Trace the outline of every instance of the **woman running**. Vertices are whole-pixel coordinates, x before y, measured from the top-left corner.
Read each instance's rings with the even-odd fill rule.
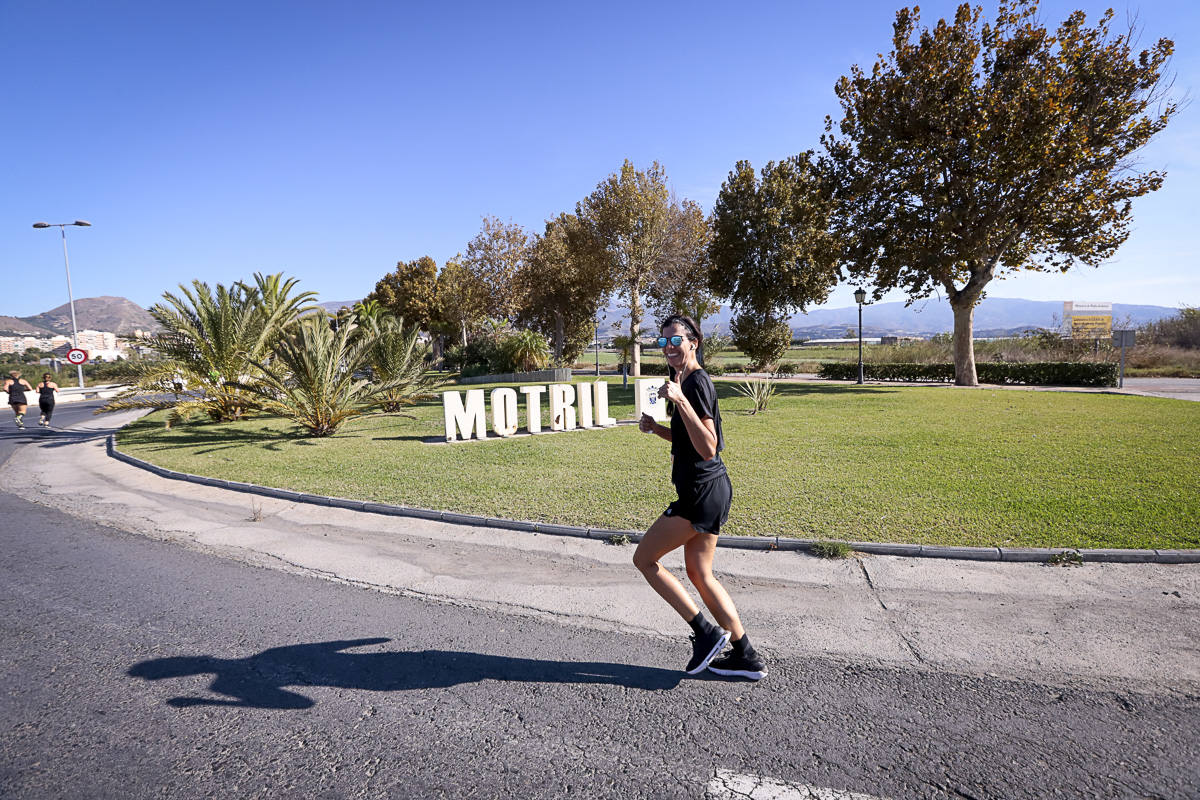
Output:
[[[39,394],[39,407],[41,412],[40,425],[46,427],[51,427],[51,419],[56,403],[56,398],[59,385],[52,380],[53,374],[44,372],[43,380],[37,387]]]
[[[27,408],[26,390],[33,392],[33,387],[22,378],[20,370],[13,370],[5,380],[3,389],[9,394],[9,403],[13,410],[16,426],[20,429],[24,428],[23,418]]]
[[[633,562],[649,583],[692,627],[693,654],[685,669],[688,674],[697,674],[706,668],[717,674],[759,680],[767,674],[766,666],[749,642],[731,598],[711,571],[720,528],[727,518],[732,496],[731,484],[719,452],[725,448],[716,391],[710,376],[699,366],[696,353],[703,339],[698,323],[688,316],[672,315],[664,319],[658,344],[662,347],[671,371],[670,379],[658,392],[673,405],[670,426],[663,426],[644,413],[639,422],[641,432],[652,432],[671,443],[672,479],[678,496],[649,529],[634,552]],[[720,627],[710,623],[676,577],[659,563],[662,556],[683,546],[687,574]],[[731,640],[733,649],[723,657],[717,657]]]

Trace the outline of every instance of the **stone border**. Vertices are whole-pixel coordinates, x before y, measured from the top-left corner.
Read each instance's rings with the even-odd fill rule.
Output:
[[[311,494],[171,471],[121,452],[115,447],[115,433],[106,437],[106,455],[165,478],[291,501],[365,512],[551,535],[604,540],[625,536],[631,542],[640,542],[644,532],[512,520]],[[1200,550],[1154,550],[968,547],[861,542],[846,542],[854,551],[866,554],[985,561],[1045,563],[1062,554],[1077,554],[1084,563],[1146,563],[1169,564],[1200,563]],[[768,551],[811,551],[818,542],[787,537],[768,537],[719,535],[718,547]]]

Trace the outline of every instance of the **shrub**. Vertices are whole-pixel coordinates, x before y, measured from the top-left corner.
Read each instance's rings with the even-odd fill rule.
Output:
[[[732,342],[749,357],[753,366],[761,368],[777,362],[787,350],[791,343],[791,330],[786,321],[772,314],[745,309],[739,312],[731,323]]]
[[[776,366],[775,373],[778,375],[795,375],[799,370],[797,364],[793,362],[783,361]]]
[[[814,542],[811,548],[811,552],[817,557],[829,559],[843,559],[847,558],[851,555],[852,549],[847,543],[839,541],[827,541],[823,540]]]
[[[766,380],[748,380],[735,387],[736,391],[751,400],[754,408],[749,413],[753,415],[766,410],[770,400],[777,393],[773,382]]]
[[[645,359],[640,362],[640,368],[642,376],[647,376],[651,375],[658,376],[664,376],[669,375],[669,370],[668,366],[664,361]]]
[[[1048,362],[1006,363],[985,362],[975,365],[980,383],[1026,385],[1115,386],[1117,381],[1117,365],[1110,363],[1084,362]],[[954,366],[950,363],[931,364],[889,363],[885,364],[864,364],[864,378],[872,380],[918,382],[922,381],[951,382],[954,378]],[[819,375],[823,378],[837,380],[857,380],[857,363],[830,363],[821,365]]]
[[[505,363],[493,365],[510,368],[514,371],[531,371],[544,368],[550,362],[550,349],[544,337],[533,330],[523,330],[509,335],[501,340],[498,350]],[[507,372],[511,369],[502,369],[497,372]]]
[[[1144,338],[1147,343],[1168,345],[1176,347],[1192,349],[1200,348],[1200,308],[1192,308],[1184,307],[1176,316],[1147,324],[1139,330],[1140,338]]]

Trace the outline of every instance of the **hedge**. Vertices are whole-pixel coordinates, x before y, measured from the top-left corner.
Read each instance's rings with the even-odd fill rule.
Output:
[[[975,365],[979,383],[1000,384],[1082,386],[1117,386],[1117,365],[1110,363],[1078,362],[1039,362],[1021,363],[999,362],[982,362]],[[903,363],[865,364],[863,366],[865,379],[879,381],[932,382],[952,382],[954,378],[954,365],[950,363],[923,364]],[[856,380],[858,375],[858,363],[823,363],[818,373],[820,377],[833,380]]]

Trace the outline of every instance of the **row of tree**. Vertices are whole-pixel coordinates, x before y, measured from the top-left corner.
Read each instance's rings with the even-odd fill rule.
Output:
[[[857,66],[834,87],[844,116],[836,123],[829,117],[820,147],[755,170],[747,160],[736,163],[707,218],[695,203],[673,197],[658,162],[641,171],[628,161],[574,208],[547,221],[544,232],[530,236],[518,226],[487,217],[477,238],[439,270],[429,257],[402,264],[380,282],[370,297],[424,328],[465,340],[485,315],[539,331],[551,339],[558,362],[574,360],[591,335],[597,310],[615,293],[628,313],[631,337],[637,338],[646,311],[682,310],[702,319],[724,298],[734,305],[733,341],[760,363],[789,342],[787,316],[824,301],[840,280],[868,283],[876,299],[897,288],[914,300],[944,291],[953,309],[956,382],[974,386],[973,312],[990,282],[1021,270],[1052,272],[1099,264],[1112,256],[1129,235],[1132,199],[1160,188],[1164,174],[1138,171],[1131,158],[1166,126],[1179,107],[1166,96],[1163,73],[1174,47],[1168,38],[1136,53],[1136,30],[1114,31],[1111,10],[1090,27],[1079,10],[1051,31],[1038,21],[1038,0],[1002,0],[994,22],[983,22],[981,9],[962,4],[953,19],[922,30],[916,7],[897,12],[891,50],[867,72]],[[631,364],[638,375],[640,358],[635,344]]]
[[[629,311],[631,335],[637,336],[648,309],[656,314],[680,308],[702,317],[717,307],[707,285],[707,252],[712,232],[700,206],[688,200],[678,200],[668,191],[665,170],[657,163],[642,171],[626,160],[620,171],[610,176],[576,206],[575,213],[561,213],[546,222],[543,232],[530,235],[518,225],[487,216],[479,233],[467,244],[466,249],[439,268],[430,256],[400,264],[380,281],[368,297],[436,334],[466,346],[473,333],[486,334],[489,319],[542,333],[553,345],[553,360],[560,364],[573,362],[595,335],[596,317],[611,296],[617,294]],[[640,355],[634,346],[633,373],[639,374]]]

